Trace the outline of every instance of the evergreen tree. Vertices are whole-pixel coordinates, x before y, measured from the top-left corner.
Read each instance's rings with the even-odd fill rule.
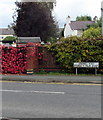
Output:
[[[50,37],[56,38],[56,33],[57,27],[55,23],[54,19],[52,15],[52,11],[53,7],[52,4],[54,3],[40,3],[32,2],[34,3],[30,2],[16,2],[16,6],[17,6],[16,12],[13,17],[14,21],[14,25],[13,30],[14,28],[15,34],[19,37],[41,37],[41,40],[46,42],[47,40],[48,42],[49,38],[52,38]]]

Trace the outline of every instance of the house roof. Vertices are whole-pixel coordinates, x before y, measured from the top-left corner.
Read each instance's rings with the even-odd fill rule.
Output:
[[[87,27],[87,25],[92,24],[95,22],[93,21],[71,21],[71,23],[69,23],[70,26],[72,30],[77,30],[86,29]]]
[[[4,28],[0,28],[0,35],[13,35],[14,34],[14,30],[12,29]]]
[[[18,37],[18,43],[29,43],[27,42],[40,43],[41,42],[41,38],[39,37]]]

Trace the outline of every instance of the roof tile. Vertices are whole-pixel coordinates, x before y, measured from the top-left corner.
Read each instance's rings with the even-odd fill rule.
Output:
[[[0,35],[13,35],[14,34],[14,30],[12,29],[4,28],[0,28]]]
[[[77,30],[86,29],[87,27],[87,25],[92,24],[95,22],[93,21],[71,21],[70,26],[72,30]]]

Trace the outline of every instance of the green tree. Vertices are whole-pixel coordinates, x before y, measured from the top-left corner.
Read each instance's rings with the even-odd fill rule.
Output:
[[[101,29],[102,25],[102,18],[100,16],[99,21],[98,19],[95,23],[88,25],[87,24],[87,29],[91,27],[96,28],[100,27]]]
[[[97,38],[101,36],[102,30],[99,26],[98,28],[91,27],[89,28],[88,29],[84,31],[82,36],[84,37],[91,38]]]
[[[16,6],[17,6],[16,12],[13,17],[14,19],[14,26],[13,28],[15,32],[18,37],[41,37],[41,40],[46,42],[47,40],[48,42],[49,38],[52,38],[50,37],[56,38],[57,34],[56,36],[57,27],[55,23],[54,19],[52,15],[52,11],[53,7],[51,3],[32,3],[28,2],[26,3],[16,2]]]
[[[86,16],[78,16],[76,17],[76,21],[91,21],[92,20],[91,16],[90,16],[84,15]]]

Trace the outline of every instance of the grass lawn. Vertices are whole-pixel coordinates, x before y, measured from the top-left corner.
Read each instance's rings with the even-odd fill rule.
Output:
[[[59,72],[48,72],[43,71],[39,72],[33,74],[35,75],[77,75],[75,73],[71,73]],[[90,75],[94,76],[96,74],[79,74],[78,72],[78,75],[85,76],[85,75],[92,76]],[[98,74],[95,76],[99,76],[103,75],[103,74]]]

